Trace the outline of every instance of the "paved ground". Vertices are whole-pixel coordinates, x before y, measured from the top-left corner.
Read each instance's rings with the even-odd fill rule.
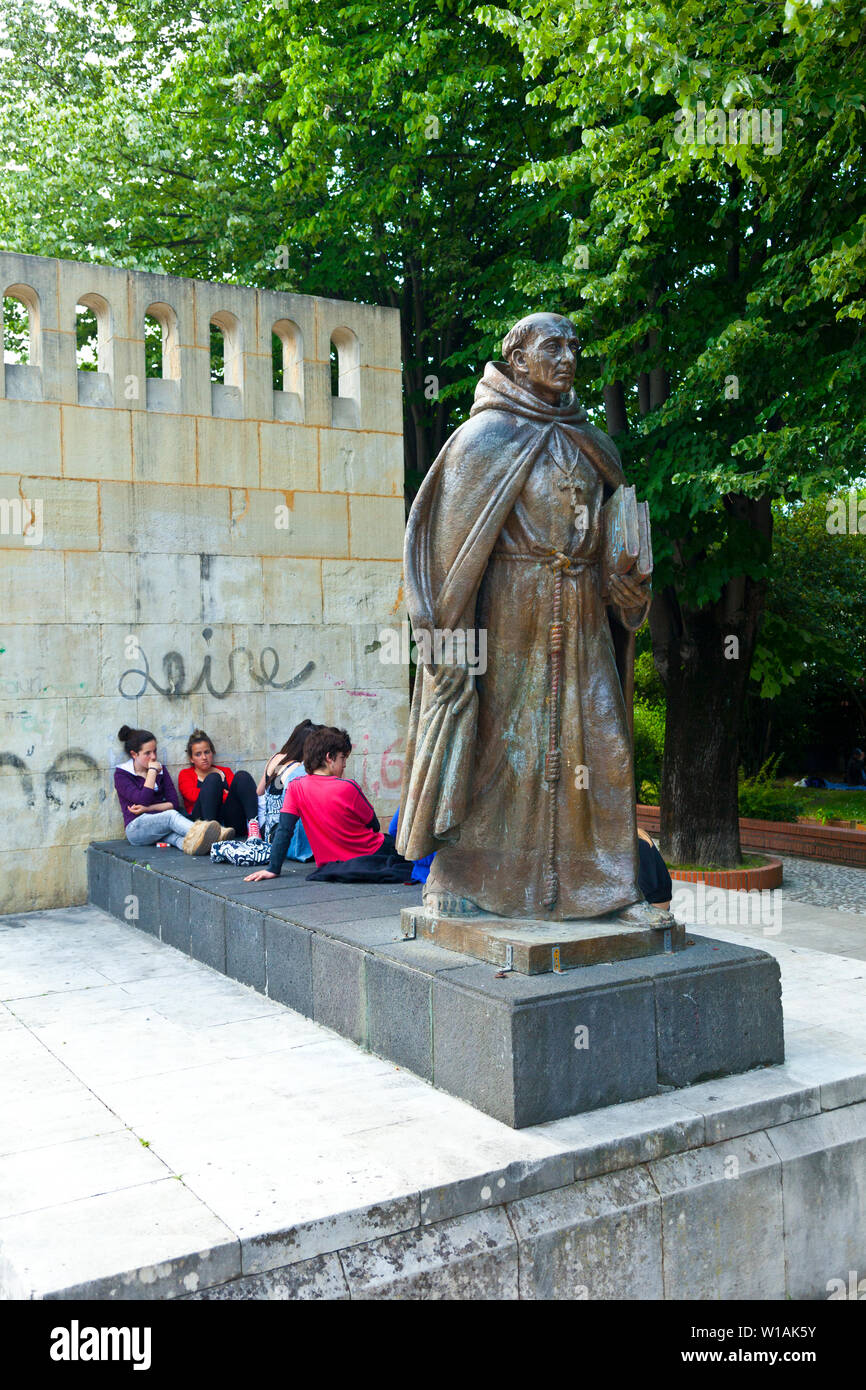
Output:
[[[674,909],[682,920],[698,924],[702,931],[715,935],[718,926],[732,927],[742,934],[741,939],[756,945],[768,945],[772,940],[866,961],[866,869],[840,866],[791,857],[783,857],[784,875],[782,889],[764,893],[760,902],[755,894],[750,895],[754,902],[746,903],[747,894],[723,894],[718,890],[707,890],[703,897],[704,917],[699,917],[694,910],[702,902],[694,885],[675,884]]]
[[[317,1025],[91,907],[0,918],[0,1031],[4,1063],[0,1079],[0,1248],[26,1255],[37,1286],[69,1288],[96,1279],[109,1268],[155,1267],[178,1249],[204,1250],[218,1273],[220,1252],[240,1240],[276,1268],[270,1233],[306,1223],[329,1227],[332,1250],[336,1221],[349,1241],[370,1238],[370,1204],[393,1205],[421,1191],[421,1213],[443,1187],[517,1164],[540,1162],[606,1135],[672,1122],[797,1085],[827,1083],[866,1071],[866,930],[861,905],[852,907],[847,877],[863,871],[833,869],[840,909],[808,906],[794,898],[806,879],[793,879],[782,902],[781,929],[700,927],[704,934],[765,947],[781,961],[786,1022],[787,1065],[517,1132]]]
[[[833,908],[840,912],[866,915],[866,869],[842,866],[791,856],[782,856],[784,871],[784,887],[787,896],[800,902],[824,908]]]

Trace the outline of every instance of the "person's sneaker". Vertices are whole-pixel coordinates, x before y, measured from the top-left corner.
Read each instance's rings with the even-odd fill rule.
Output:
[[[223,842],[236,838],[236,832],[233,826],[229,826],[221,828],[218,841]]]
[[[183,840],[183,852],[190,855],[202,855],[209,854],[211,845],[220,838],[221,827],[217,821],[196,821]]]
[[[251,820],[248,824],[248,838],[251,839],[261,840],[262,838],[258,820]]]

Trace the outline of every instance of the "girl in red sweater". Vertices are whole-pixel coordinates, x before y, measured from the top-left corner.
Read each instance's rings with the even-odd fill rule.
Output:
[[[187,813],[192,820],[216,820],[240,839],[261,838],[258,822],[258,801],[255,783],[251,775],[243,769],[234,775],[230,768],[215,764],[215,750],[211,739],[202,729],[193,730],[186,746],[186,752],[191,764],[179,773],[178,785]],[[220,838],[228,838],[224,833]]]

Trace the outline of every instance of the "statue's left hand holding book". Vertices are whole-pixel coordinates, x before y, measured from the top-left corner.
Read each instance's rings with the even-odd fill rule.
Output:
[[[652,576],[653,566],[649,511],[647,502],[637,502],[634,486],[622,485],[617,488],[602,508],[603,526],[602,550],[600,562],[603,591],[606,596],[610,592],[610,578],[626,576],[643,586],[648,586]]]

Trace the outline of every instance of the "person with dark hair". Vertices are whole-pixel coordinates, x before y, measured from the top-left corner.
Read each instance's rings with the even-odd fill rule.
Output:
[[[281,749],[268,760],[257,788],[264,839],[269,841],[273,839],[278,823],[286,788],[291,781],[306,775],[303,759],[305,741],[311,733],[320,731],[326,727],[307,718],[296,725]],[[300,821],[295,829],[288,851],[288,857],[302,862],[313,858],[312,850]]]
[[[219,838],[260,839],[257,792],[252,776],[243,769],[234,775],[230,768],[215,764],[215,749],[212,741],[203,730],[195,729],[187,742],[186,751],[190,764],[180,772],[178,782],[187,813],[194,820],[215,820],[228,832]]]
[[[117,732],[127,754],[131,755],[128,762],[118,765],[114,773],[114,783],[123,816],[126,836],[130,844],[142,846],[155,844],[163,840],[189,854],[207,854],[220,832],[220,825],[214,820],[202,820],[196,823],[179,812],[177,791],[167,770],[157,758],[157,744],[153,732],[124,726]]]
[[[288,783],[268,867],[246,877],[252,882],[279,876],[296,825],[300,819],[308,837],[317,866],[308,880],[339,882],[409,882],[412,866],[397,853],[393,839],[381,831],[376,814],[357,782],[344,776],[352,745],[346,730],[325,727],[307,735],[303,755],[307,776]]]
[[[292,780],[306,775],[302,759],[304,743],[309,733],[324,727],[304,718],[295,728],[282,748],[269,758],[256,789],[261,838],[248,840],[242,843],[234,842],[214,846],[211,856],[215,861],[247,867],[261,867],[269,863],[271,843],[277,830],[286,788]],[[287,851],[289,857],[303,862],[312,859],[313,854],[300,820],[296,826]]]
[[[859,747],[853,749],[851,757],[848,761],[845,774],[845,786],[860,787],[866,785],[866,757],[863,750]]]

